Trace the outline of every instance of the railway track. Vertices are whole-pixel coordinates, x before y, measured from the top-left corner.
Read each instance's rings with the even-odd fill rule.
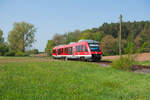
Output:
[[[131,71],[137,73],[139,73],[150,74],[150,66],[142,65],[134,65],[131,67]],[[110,66],[112,63],[112,61],[100,60],[102,61],[94,62],[90,62],[93,63],[98,64],[102,67],[110,67]],[[72,61],[74,61],[73,59]],[[80,61],[79,59],[78,61]],[[77,60],[76,59],[76,61],[77,61]]]
[[[103,60],[96,62],[91,62],[94,63],[101,65],[103,67],[109,67],[112,62],[113,61],[110,61]]]

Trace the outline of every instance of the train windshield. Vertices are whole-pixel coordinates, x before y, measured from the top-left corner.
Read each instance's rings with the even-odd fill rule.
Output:
[[[90,50],[92,51],[96,51],[100,52],[100,49],[98,44],[89,44]]]

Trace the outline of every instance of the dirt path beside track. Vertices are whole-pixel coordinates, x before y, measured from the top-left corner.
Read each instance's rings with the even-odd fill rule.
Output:
[[[139,53],[136,59],[136,61],[150,61],[150,53],[141,53],[140,55]],[[119,58],[119,56],[103,56],[102,60],[115,60]]]

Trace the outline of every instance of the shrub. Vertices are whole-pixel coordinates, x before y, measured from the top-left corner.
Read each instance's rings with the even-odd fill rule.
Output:
[[[0,56],[4,56],[6,53],[7,51],[8,53],[8,46],[4,43],[0,43]]]
[[[7,56],[15,56],[16,52],[17,51],[10,51],[5,54]]]
[[[27,53],[21,52],[22,51],[17,51],[15,55],[16,56],[27,56]]]
[[[29,50],[25,52],[29,55],[34,54],[38,54],[39,53],[38,49],[32,49],[34,50]]]
[[[112,67],[114,68],[124,70],[128,70],[129,71],[134,63],[135,63],[134,59],[131,58],[133,57],[127,56],[123,57],[121,57],[121,58],[114,61],[113,60]]]
[[[133,53],[137,52],[135,49],[135,45],[134,44],[131,40],[130,37],[127,44],[127,46],[124,50],[126,51],[124,52],[128,54],[127,55],[123,57],[122,55],[120,58],[121,59],[116,60],[112,63],[112,67],[117,69],[126,70],[130,70],[132,66],[135,62],[135,60],[137,56],[136,53],[134,56]]]

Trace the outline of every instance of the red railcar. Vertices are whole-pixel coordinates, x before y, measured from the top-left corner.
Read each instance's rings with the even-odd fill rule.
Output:
[[[62,45],[54,47],[53,50],[52,54],[53,58],[57,58],[72,59],[79,59],[91,61],[97,61],[101,59],[102,55],[101,46],[100,48],[99,42],[92,40],[80,40],[79,42],[71,43],[66,45]]]

